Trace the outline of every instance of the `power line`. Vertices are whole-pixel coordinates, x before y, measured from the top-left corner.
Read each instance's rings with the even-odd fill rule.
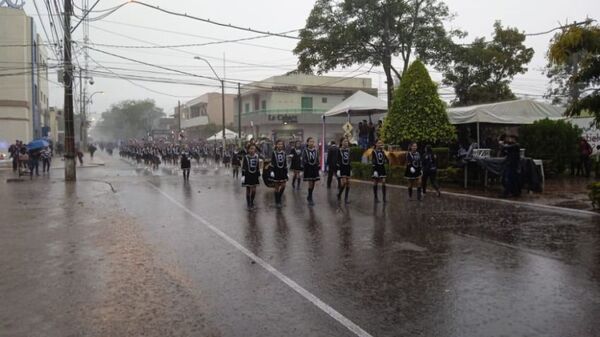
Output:
[[[567,28],[583,25],[588,25],[596,21],[596,20],[589,18],[585,20],[580,22],[574,22],[574,23],[556,27],[546,31],[542,32],[535,33],[531,33],[523,34],[526,36],[536,36],[545,35],[551,33],[555,31],[560,30]]]
[[[180,13],[168,10],[139,1],[133,0],[128,2],[140,5],[156,10],[172,15],[191,19],[215,25],[223,27],[235,29],[250,32],[279,37],[291,39],[300,40],[300,37],[287,35],[286,34],[274,33],[251,28],[247,28],[230,24],[222,23],[198,17],[184,13]]]

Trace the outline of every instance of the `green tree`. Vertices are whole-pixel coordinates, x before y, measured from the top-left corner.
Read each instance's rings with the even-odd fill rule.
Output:
[[[526,66],[531,60],[534,54],[534,49],[524,46],[525,37],[524,33],[520,32],[515,28],[503,28],[500,22],[495,22],[494,27],[494,32],[492,41],[487,41],[483,38],[477,38],[470,45],[462,46],[455,46],[452,53],[452,61],[439,68],[443,70],[443,84],[453,86],[457,98],[453,102],[453,106],[462,106],[511,100],[516,98],[509,85],[515,75],[527,72]]]
[[[441,100],[437,91],[437,86],[431,79],[428,72],[423,63],[417,60],[410,65],[401,84],[395,93],[392,108],[384,121],[382,135],[386,143],[391,144],[403,145],[411,141],[435,144],[450,142],[456,138],[455,128],[449,123],[445,103]]]
[[[298,71],[306,73],[323,73],[334,69],[339,66],[346,67],[356,64],[370,64],[383,67],[387,81],[388,107],[391,106],[394,86],[394,75],[401,80],[413,56],[417,55],[422,61],[434,64],[444,60],[452,44],[451,37],[463,33],[453,30],[448,32],[442,24],[452,18],[445,3],[439,0],[317,0],[307,20],[305,28],[300,31],[301,40],[293,52],[299,56]],[[402,63],[400,69],[393,64],[394,56],[399,56]]]
[[[589,19],[584,26],[571,25],[555,36],[551,43],[548,55],[549,67],[555,69],[564,69],[565,73],[559,73],[554,77],[562,76],[563,82],[563,89],[566,93],[568,105],[567,114],[571,116],[579,115],[583,111],[588,111],[595,116],[596,124],[600,125],[600,84],[600,26],[592,25]]]
[[[556,174],[562,173],[571,162],[575,160],[578,155],[577,148],[577,143],[582,131],[576,126],[562,120],[555,121],[548,119],[537,121],[534,124],[521,126],[519,131],[520,137],[520,145],[526,149],[528,157],[536,158],[546,160],[544,164],[547,170]]]
[[[104,137],[112,140],[116,139],[139,138],[146,137],[149,132],[156,126],[160,118],[166,116],[162,109],[158,108],[153,100],[147,99],[145,100],[126,100],[113,105],[106,111],[102,113],[101,119],[97,126],[97,133]]]

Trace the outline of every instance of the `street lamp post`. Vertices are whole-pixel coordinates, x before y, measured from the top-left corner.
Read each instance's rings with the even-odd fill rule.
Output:
[[[80,137],[82,141],[82,151],[86,151],[85,150],[87,146],[87,115],[85,111],[88,110],[84,108],[81,115],[80,132]],[[85,107],[88,104],[92,102],[92,99],[94,95],[99,94],[104,94],[104,91],[97,91],[93,93],[92,93],[88,99],[84,98],[83,106]]]
[[[195,56],[194,59],[203,61],[208,64],[209,67],[221,85],[222,100],[222,128],[223,146],[223,150],[225,150],[226,146],[225,122],[225,110],[224,83],[224,79],[221,78],[216,72],[208,60],[199,56]]]

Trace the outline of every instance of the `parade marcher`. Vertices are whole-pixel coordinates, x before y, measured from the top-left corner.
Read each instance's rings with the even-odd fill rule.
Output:
[[[247,207],[249,211],[255,209],[254,202],[256,194],[256,188],[259,183],[260,172],[259,163],[259,159],[258,155],[256,151],[256,145],[250,144],[247,149],[248,153],[244,157],[242,161],[242,186],[246,187],[246,195]]]
[[[43,169],[43,173],[50,172],[51,161],[52,155],[50,149],[46,148],[41,152],[41,157]]]
[[[181,153],[180,162],[181,168],[183,172],[184,181],[189,181],[190,172],[191,168],[191,162],[190,157],[188,152],[185,151]]]
[[[337,175],[339,179],[340,183],[338,186],[338,201],[341,201],[341,197],[343,192],[345,191],[345,203],[348,204],[349,202],[349,193],[351,173],[351,159],[349,146],[349,142],[347,138],[342,138],[340,142],[340,148],[338,152],[337,167]]]
[[[225,167],[225,168],[229,168],[231,163],[231,154],[229,150],[225,149],[223,152],[223,160],[222,160]]]
[[[422,162],[420,153],[417,151],[418,149],[417,143],[413,142],[410,146],[409,151],[407,154],[406,162],[406,166],[405,177],[408,181],[409,185],[408,190],[409,199],[412,199],[413,192],[413,188],[417,187],[417,200],[422,201],[422,189],[421,185],[422,167]]]
[[[423,169],[422,182],[422,191],[424,196],[426,193],[428,180],[430,180],[433,187],[436,191],[439,198],[441,194],[439,186],[437,179],[437,156],[434,154],[431,145],[426,145],[422,160]]]
[[[241,155],[240,153],[237,149],[233,151],[231,162],[232,166],[232,174],[234,179],[237,179],[239,175],[239,171],[241,164]]]
[[[387,202],[386,185],[386,173],[385,164],[389,161],[385,153],[383,148],[384,144],[382,140],[377,140],[375,147],[372,153],[372,177],[374,185],[373,186],[374,200],[376,203],[379,202],[378,193],[378,185],[381,184],[383,201],[385,203]]]
[[[303,156],[302,158],[304,175],[303,180],[309,183],[307,200],[310,207],[314,205],[313,194],[315,182],[320,180],[320,162],[319,155],[318,151],[315,146],[315,140],[310,136],[307,140],[306,148],[303,152]]]
[[[293,172],[292,188],[300,190],[301,180],[300,175],[303,169],[302,164],[302,150],[300,141],[296,141],[294,147],[290,151],[291,163],[290,167]]]
[[[271,163],[273,166],[273,170],[271,174],[272,181],[275,183],[275,199],[277,208],[282,208],[282,198],[288,178],[287,156],[286,155],[285,148],[283,140],[278,140],[275,145],[275,149],[272,155]]]
[[[328,171],[327,180],[327,188],[330,189],[334,175],[336,174],[337,168],[337,162],[339,155],[339,149],[335,141],[332,141],[328,149],[327,154],[327,173]],[[338,180],[338,189],[340,184],[338,175],[336,177]]]

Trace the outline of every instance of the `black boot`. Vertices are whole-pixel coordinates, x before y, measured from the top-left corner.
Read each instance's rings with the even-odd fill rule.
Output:
[[[344,190],[344,186],[339,186],[338,189],[337,200],[340,201],[341,201],[341,197]]]
[[[309,188],[308,191],[308,195],[307,199],[309,206],[313,206],[314,205],[313,196],[313,192],[314,188]]]
[[[417,188],[417,200],[420,201],[422,200],[422,192],[421,188]]]
[[[409,199],[413,200],[412,199],[413,191],[412,187],[409,187],[408,190]]]
[[[254,201],[255,199],[256,192],[252,192],[250,198],[250,205],[251,209],[255,209]]]
[[[295,189],[296,183],[296,179],[294,176],[292,183],[292,188]]]
[[[246,194],[247,208],[249,211],[252,207],[251,198],[251,195],[250,194]]]
[[[387,196],[386,189],[386,185],[382,185],[382,189],[383,201],[385,204],[387,201]]]
[[[349,186],[345,186],[345,203],[347,204],[351,203],[349,201]]]
[[[373,188],[374,200],[377,204],[379,202],[378,195],[378,185],[374,185]]]

